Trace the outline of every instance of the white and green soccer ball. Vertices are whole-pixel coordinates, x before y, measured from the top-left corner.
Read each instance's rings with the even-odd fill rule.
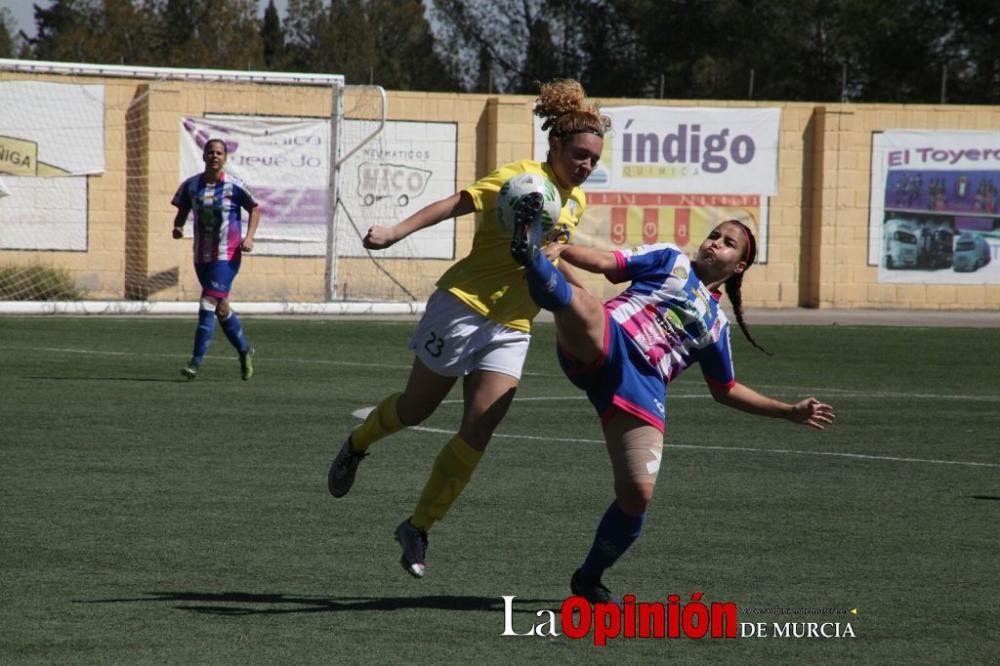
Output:
[[[541,213],[542,235],[546,237],[557,227],[562,207],[562,201],[556,186],[548,179],[541,175],[532,173],[522,173],[514,176],[502,185],[497,195],[496,210],[496,217],[498,225],[508,235],[513,235],[516,208],[519,200],[526,195],[537,192],[542,195],[543,205]]]

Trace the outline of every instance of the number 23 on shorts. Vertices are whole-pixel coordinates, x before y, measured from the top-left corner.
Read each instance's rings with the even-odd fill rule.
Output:
[[[441,356],[445,342],[444,338],[439,336],[431,331],[424,345],[424,348],[432,357],[437,358]]]

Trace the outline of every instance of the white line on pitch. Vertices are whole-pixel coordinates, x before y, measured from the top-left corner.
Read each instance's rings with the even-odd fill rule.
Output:
[[[854,459],[896,462],[1000,468],[1000,464],[962,461],[911,458],[838,452],[798,450],[788,449],[766,449],[750,447],[694,445],[673,444],[664,442],[664,448],[670,448],[732,452],[742,452],[772,454],[785,454],[850,458]],[[501,438],[544,441],[549,442],[561,442],[599,444],[604,444],[604,440],[597,440],[574,438],[542,437],[544,436],[495,434],[493,438]],[[443,434],[453,434],[453,430],[430,428],[418,426],[410,428],[414,430]]]
[[[751,388],[787,391],[803,395],[813,395],[821,397],[826,393],[846,398],[871,398],[914,399],[974,402],[1000,402],[1000,395],[937,394],[872,391],[862,392],[840,388],[800,387],[779,385],[751,384]],[[176,354],[90,350],[73,348],[0,346],[0,350],[15,351],[38,351],[48,353],[59,353],[93,355],[177,358],[187,358],[187,356]],[[274,357],[273,360],[285,363],[301,363],[313,365],[328,365],[349,367],[409,369],[411,365],[397,364],[384,364],[365,362],[319,359],[303,359]],[[668,393],[668,400],[683,398],[710,398],[708,394],[686,394]],[[515,400],[575,400],[581,397],[563,397],[515,398]],[[208,359],[220,359],[224,357],[220,354],[209,354]],[[525,372],[524,376],[543,376],[542,373],[533,373]]]
[[[753,388],[788,391],[793,391],[817,395],[828,394],[838,394],[847,397],[904,398],[930,399],[937,400],[951,400],[1000,402],[1000,395],[968,395],[913,393],[882,391],[876,391],[860,392],[849,389],[835,388],[801,387],[759,384],[750,386]]]
[[[751,447],[672,444],[664,441],[664,448],[771,454],[783,454],[830,457],[839,457],[853,459],[893,462],[995,468],[1000,468],[1000,464],[964,461],[913,458],[840,452],[781,449],[767,449]],[[494,433],[493,438],[592,444],[604,444],[603,440],[577,438],[567,438],[527,435],[500,434]],[[439,434],[453,434],[454,430],[417,426],[413,426],[408,430]],[[352,415],[359,419],[363,419],[375,408],[367,407],[353,411]]]

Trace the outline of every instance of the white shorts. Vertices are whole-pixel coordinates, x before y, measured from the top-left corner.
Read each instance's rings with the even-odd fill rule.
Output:
[[[465,376],[476,370],[498,372],[520,379],[530,340],[530,333],[514,329],[482,316],[447,291],[438,288],[429,299],[425,311],[411,340],[410,345],[417,357],[430,369],[439,375],[453,377]]]

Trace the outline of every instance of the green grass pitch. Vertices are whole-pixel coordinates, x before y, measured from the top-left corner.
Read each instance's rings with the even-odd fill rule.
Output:
[[[569,593],[568,578],[588,550],[597,521],[614,495],[596,414],[557,368],[552,325],[539,325],[517,399],[465,493],[431,533],[427,578],[413,581],[400,568],[392,530],[411,511],[435,456],[460,420],[458,389],[425,425],[374,444],[350,496],[335,501],[325,490],[326,467],[361,410],[403,386],[412,358],[407,346],[414,322],[245,318],[246,330],[257,351],[254,380],[242,383],[235,354],[219,331],[199,378],[187,383],[178,374],[190,351],[194,319],[6,317],[0,319],[0,568],[0,662],[7,664],[146,664],[594,663],[713,662],[994,663],[1000,653],[998,585],[1000,578],[1000,329],[757,326],[752,332],[775,356],[760,354],[733,333],[737,376],[742,382],[785,400],[812,394],[834,405],[839,422],[821,433],[776,420],[755,418],[715,405],[695,368],[669,389],[666,449],[657,492],[641,540],[604,579],[613,590],[661,603],[670,594],[738,604],[740,622],[851,622],[855,638],[615,639],[606,648],[565,637],[504,636],[503,596],[514,596],[513,629],[526,634],[542,609],[557,609]],[[777,613],[775,609],[840,609],[840,615]]]

